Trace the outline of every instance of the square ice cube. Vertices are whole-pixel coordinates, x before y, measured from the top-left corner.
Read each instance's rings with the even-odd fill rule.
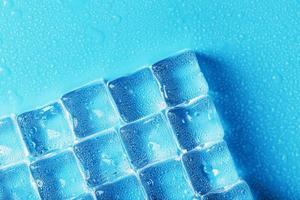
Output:
[[[24,144],[23,144],[21,136],[16,123],[14,117],[8,117],[0,119],[0,167],[1,167],[8,164],[19,161],[25,158],[28,154]]]
[[[72,144],[74,139],[73,133],[70,128],[65,114],[62,107],[59,103],[54,103],[38,109],[21,114],[17,117],[20,128],[21,131],[26,144],[30,152],[34,156],[40,156],[50,152],[54,150],[60,149]]]
[[[154,74],[160,83],[163,94],[166,101],[169,106],[174,106],[184,102],[192,99],[198,96],[206,95],[208,92],[208,86],[206,81],[200,69],[195,53],[191,51],[186,51],[178,55],[170,57],[155,63],[152,67]]]
[[[52,155],[50,154],[43,158],[32,163],[30,167],[33,176],[38,187],[39,192],[42,198],[43,199],[56,200],[72,198],[76,197],[87,192],[86,185],[83,177],[75,157],[72,151],[66,150],[58,154]]]
[[[146,192],[150,200],[161,200],[165,199],[172,200],[193,200],[195,197],[194,191],[189,183],[187,176],[182,165],[181,161],[175,160],[168,160],[163,162],[157,163],[145,168],[140,172],[140,176],[143,184],[146,190]]]
[[[227,199],[234,200],[253,200],[253,199],[250,188],[248,186],[244,181],[239,181],[239,182],[235,184],[228,187],[213,191],[203,196],[203,200],[229,200]]]
[[[217,141],[223,140],[224,133],[218,114],[212,101],[209,97],[204,97],[193,101],[188,105],[184,105],[172,108],[168,111],[167,115],[174,131],[177,137],[181,147],[184,149],[190,150],[194,148],[199,145],[202,145],[208,142]]]
[[[120,139],[118,135],[115,131],[110,130],[105,132],[100,133],[81,142],[75,145],[74,148],[75,153],[79,159],[83,166],[85,172],[88,185],[92,187],[104,184],[104,183],[114,181],[115,179],[126,175],[127,173],[132,171],[129,164],[126,153],[123,147]]]
[[[132,175],[120,179],[115,182],[101,186],[101,187],[97,188],[96,192],[96,196],[98,200],[145,200],[146,198],[143,188],[141,184],[138,180],[136,176]]]
[[[133,164],[136,168],[141,168],[148,164],[175,156],[179,153],[176,144],[176,140],[172,133],[172,132],[166,121],[165,117],[161,114],[157,114],[152,116],[151,116],[124,126],[120,129],[120,133],[124,143],[126,149]]]
[[[165,108],[165,103],[162,97],[160,92],[159,87],[152,73],[149,68],[144,68],[128,76],[119,78],[110,82],[109,84],[109,88],[118,108],[122,118],[126,122],[131,122],[146,116],[152,114],[156,113]]]
[[[63,95],[62,99],[63,103],[68,111],[71,115],[72,122],[74,131],[77,137],[84,137],[104,130],[112,127],[116,125],[119,120],[119,116],[114,107],[105,84],[103,81],[98,81],[89,84],[83,87]]]
[[[30,174],[29,166],[25,163],[19,163],[15,165],[7,168],[2,168],[0,171],[0,199],[3,200],[11,200],[9,199],[16,200],[28,199],[33,200],[39,200],[40,198],[35,184]]]
[[[202,149],[195,149],[189,152],[183,156],[183,161],[192,183],[194,188],[198,193],[202,194],[206,194],[207,192],[233,184],[239,180],[232,158],[225,141],[221,142],[213,145]]]

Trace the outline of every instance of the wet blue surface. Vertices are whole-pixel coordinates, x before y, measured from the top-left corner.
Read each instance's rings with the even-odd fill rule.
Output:
[[[196,49],[203,71],[212,90],[217,108],[224,122],[226,139],[242,176],[246,179],[254,193],[262,199],[298,199],[300,195],[299,179],[300,175],[300,158],[299,154],[300,94],[299,90],[300,80],[299,56],[300,50],[300,6],[298,1],[273,1],[269,0],[237,1],[196,0],[192,1],[112,1],[80,0],[76,1],[66,0],[40,1],[0,0],[0,115],[23,112],[56,100],[63,94],[88,82],[102,77],[110,79],[135,71],[143,65],[153,63],[183,48]]]

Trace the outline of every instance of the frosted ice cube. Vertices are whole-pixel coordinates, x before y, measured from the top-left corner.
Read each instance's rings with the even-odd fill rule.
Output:
[[[30,152],[33,156],[39,156],[47,153],[54,150],[63,148],[73,143],[74,137],[68,124],[65,113],[59,103],[54,103],[41,108],[18,115],[18,121],[23,137],[28,148]]]
[[[207,192],[233,184],[238,181],[239,177],[238,176],[231,156],[225,141],[212,145],[203,149],[195,149],[183,155],[183,161],[185,165],[187,171],[194,188],[198,193],[203,194],[207,193]]]
[[[40,198],[35,184],[30,174],[30,171],[28,165],[24,163],[19,163],[19,164],[12,166],[8,168],[4,168],[0,170],[0,199],[3,200],[11,200],[9,199],[18,200],[28,199],[33,200],[39,200]]]
[[[84,168],[88,185],[92,187],[104,184],[104,183],[114,181],[115,179],[125,175],[132,171],[129,164],[126,153],[122,146],[121,141],[119,137],[115,131],[110,130],[96,135],[81,142],[75,145],[74,148],[75,153],[79,159],[82,164]]]
[[[132,163],[137,168],[141,168],[148,164],[165,159],[176,156],[178,151],[175,140],[165,118],[162,114],[157,114],[146,118],[132,123],[125,126],[120,129],[120,133]]]
[[[219,190],[213,191],[203,196],[203,200],[245,200],[253,200],[253,199],[250,188],[248,186],[244,181],[239,181],[239,182],[226,188],[223,188]]]
[[[178,55],[167,58],[156,63],[152,67],[152,69],[161,86],[161,90],[163,91],[165,100],[169,106],[174,106],[189,100],[198,96],[206,95],[208,92],[208,86],[206,81],[200,69],[195,53],[191,51],[186,51]]]
[[[73,198],[78,196],[87,192],[86,185],[79,168],[74,155],[71,150],[67,150],[55,155],[49,155],[42,159],[37,161],[33,162],[30,167],[32,174],[38,187],[39,192],[43,200],[44,199],[55,200]]]
[[[190,150],[194,148],[199,145],[214,141],[219,141],[223,139],[224,133],[219,117],[217,113],[213,102],[208,96],[203,98],[197,99],[188,105],[186,105],[175,107],[169,110],[167,115],[174,131],[177,137],[181,147],[184,149]]]
[[[23,144],[22,139],[16,124],[13,117],[8,117],[0,119],[0,166],[6,165],[10,163],[11,163],[24,159],[27,154],[28,154],[25,147],[25,144]]]
[[[141,184],[138,180],[136,176],[132,175],[128,176],[116,181],[116,182],[104,185],[96,189],[96,196],[98,200],[146,200],[142,185]]]
[[[194,192],[188,181],[183,167],[181,161],[175,160],[166,160],[168,161],[161,162],[145,168],[141,171],[140,176],[143,184],[146,190],[146,192],[150,200],[161,200],[165,199],[172,200],[193,200],[195,197]]]
[[[116,111],[113,106],[112,102],[109,96],[108,91],[104,82],[102,81],[98,81],[63,95],[62,99],[63,103],[68,111],[71,115],[73,127],[75,134],[79,137],[84,137],[104,130],[112,127],[116,125],[119,121],[119,117]]]
[[[131,122],[146,116],[152,114],[156,113],[165,108],[165,103],[163,99],[159,90],[159,87],[154,77],[151,72],[147,67],[128,76],[119,78],[110,82],[109,84],[109,88],[118,108],[122,118],[126,122]]]

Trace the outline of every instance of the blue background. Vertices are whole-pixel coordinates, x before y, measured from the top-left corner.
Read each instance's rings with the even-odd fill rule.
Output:
[[[300,65],[300,3],[296,0],[251,0],[247,1],[237,0],[220,1],[216,0],[170,1],[163,0],[159,1],[87,0],[39,0],[23,1],[0,0],[0,116],[12,113],[20,113],[55,100],[65,93],[88,82],[101,77],[111,79],[136,70],[143,65],[149,64],[185,48],[198,50],[201,65],[211,87],[219,111],[223,118],[229,145],[241,174],[249,183],[254,193],[261,199],[300,199],[300,108]]]

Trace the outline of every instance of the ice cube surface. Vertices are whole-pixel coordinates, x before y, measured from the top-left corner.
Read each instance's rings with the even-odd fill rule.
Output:
[[[241,181],[233,185],[228,188],[223,189],[214,191],[204,195],[203,200],[253,200],[253,199],[250,188],[248,186],[244,181]]]
[[[23,159],[27,156],[27,152],[25,146],[25,144],[23,144],[21,136],[18,130],[17,125],[14,121],[14,117],[6,117],[1,119],[0,120],[0,167],[4,166],[5,165],[19,161]]]
[[[30,152],[34,156],[38,156],[43,155],[51,151],[58,149],[64,148],[69,145],[73,144],[73,135],[67,121],[66,116],[63,111],[62,106],[58,103],[53,103],[42,108],[24,113],[18,116],[18,122],[26,144]]]
[[[125,122],[131,122],[146,116],[152,114],[156,113],[165,108],[165,103],[161,94],[159,90],[159,87],[152,73],[149,68],[144,68],[128,76],[122,77],[112,81],[109,84],[109,88],[118,108],[119,111],[122,118]]]
[[[210,191],[217,189],[233,184],[237,182],[239,178],[236,171],[233,161],[225,141],[223,141],[203,149],[195,149],[189,152],[183,156],[183,161],[192,183],[194,188],[197,192],[201,194],[205,194]]]
[[[119,120],[119,116],[113,105],[107,89],[106,84],[102,81],[96,81],[98,82],[91,83],[83,87],[65,94],[62,98],[63,103],[70,114],[75,134],[80,138],[99,132],[112,127],[116,125]]]
[[[194,200],[195,197],[194,192],[188,181],[186,174],[182,165],[181,161],[177,160],[171,160],[173,159],[158,163],[151,166],[145,168],[141,171],[140,175],[142,182],[145,187],[147,195],[150,200],[160,200],[164,199],[173,200]]]
[[[146,200],[142,185],[141,184],[138,180],[136,176],[132,175],[125,177],[112,183],[104,185],[96,189],[96,196],[98,200]]]
[[[118,135],[116,131],[109,130],[87,139],[75,145],[74,149],[75,153],[79,159],[83,166],[88,184],[92,187],[104,184],[104,183],[113,181],[116,179],[126,175],[127,174],[132,171],[125,150],[121,144],[121,140]]]
[[[126,148],[132,163],[137,168],[141,168],[148,164],[165,159],[177,156],[178,152],[175,140],[176,140],[172,133],[170,128],[167,124],[165,117],[161,114],[158,114],[145,118],[142,120],[136,121],[121,128],[120,131],[121,136]]]
[[[167,115],[175,134],[177,137],[181,147],[184,149],[190,150],[194,148],[199,145],[202,145],[208,142],[219,141],[223,139],[224,133],[218,114],[216,111],[213,101],[208,97],[199,98],[189,104],[181,106],[175,107],[169,110]]]
[[[14,165],[7,168],[0,169],[0,199],[3,200],[12,200],[10,199],[17,200],[27,199],[34,200],[39,200],[40,198],[35,184],[31,176],[29,168],[27,164],[25,163],[21,163]]]
[[[182,53],[175,56],[170,57],[155,63],[152,67],[154,74],[160,83],[161,89],[164,95],[165,100],[169,106],[174,106],[192,99],[199,96],[206,95],[208,92],[208,86],[206,81],[200,69],[196,55],[193,51],[186,51]]]
[[[32,163],[30,167],[33,176],[38,187],[39,192],[42,198],[52,200],[69,199],[74,198],[86,193],[87,191],[85,182],[77,162],[76,162],[74,154],[69,149],[54,155],[48,156],[44,158]]]

